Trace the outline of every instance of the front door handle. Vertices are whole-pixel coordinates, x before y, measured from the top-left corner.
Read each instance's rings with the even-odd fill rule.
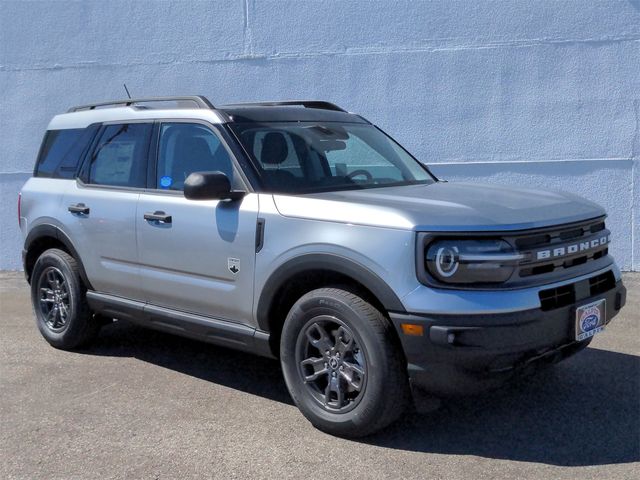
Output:
[[[152,213],[148,212],[144,213],[144,219],[148,221],[159,222],[157,223],[168,224],[172,223],[172,219],[171,215],[169,215],[162,211],[156,211]]]
[[[79,204],[75,204],[69,205],[68,210],[69,212],[78,214],[87,215],[90,213],[90,208],[83,203],[77,203]]]

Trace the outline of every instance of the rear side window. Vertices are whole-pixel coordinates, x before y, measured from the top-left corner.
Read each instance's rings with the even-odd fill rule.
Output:
[[[83,153],[92,139],[97,129],[96,127],[90,127],[78,129],[51,130],[46,133],[41,149],[39,157],[34,174],[36,177],[59,178],[69,179],[74,178]]]
[[[89,183],[103,185],[142,188],[146,186],[146,180],[147,156],[152,124],[139,123],[123,124],[109,125],[104,128],[95,148],[92,153],[89,174]]]

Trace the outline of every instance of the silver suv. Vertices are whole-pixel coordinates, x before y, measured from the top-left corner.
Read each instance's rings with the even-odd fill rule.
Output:
[[[437,397],[479,391],[499,384],[519,371],[558,361],[584,348],[624,306],[626,293],[619,271],[608,252],[610,237],[602,207],[569,194],[441,181],[384,132],[360,116],[323,101],[271,102],[214,107],[205,97],[134,99],[76,107],[50,121],[32,177],[23,187],[19,207],[20,226],[25,239],[23,257],[38,328],[50,345],[71,350],[92,341],[104,323],[119,319],[261,355],[279,358],[290,395],[307,419],[319,429],[341,436],[364,436],[392,423],[409,404],[415,388]]]

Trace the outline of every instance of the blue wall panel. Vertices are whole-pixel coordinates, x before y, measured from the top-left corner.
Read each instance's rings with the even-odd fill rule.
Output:
[[[609,225],[614,233],[613,252],[622,268],[640,270],[640,250],[638,153],[640,149],[640,1],[363,1],[272,1],[254,0],[220,1],[0,1],[0,264],[0,268],[19,268],[20,239],[16,224],[15,195],[31,170],[43,131],[51,117],[72,105],[123,97],[123,81],[135,95],[205,94],[215,103],[269,99],[318,98],[334,101],[378,123],[445,178],[553,188],[578,193],[603,204],[609,211]]]

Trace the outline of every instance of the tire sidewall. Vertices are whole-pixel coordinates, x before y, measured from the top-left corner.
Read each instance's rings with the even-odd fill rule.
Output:
[[[49,250],[42,254],[37,260],[32,273],[31,292],[32,304],[37,326],[40,332],[51,345],[61,347],[65,347],[70,339],[75,338],[82,327],[81,323],[82,319],[79,318],[80,303],[83,293],[79,279],[69,264],[68,261],[54,250]],[[47,267],[55,267],[60,270],[67,284],[69,296],[69,310],[66,328],[58,332],[53,331],[47,326],[39,304],[39,294],[38,290],[41,276]]]
[[[284,324],[281,342],[281,363],[284,376],[292,398],[307,419],[317,426],[338,433],[346,433],[375,421],[382,410],[385,396],[393,395],[393,392],[386,392],[384,380],[389,369],[389,363],[384,346],[370,323],[364,316],[364,312],[347,300],[336,295],[316,294],[312,292],[299,300],[292,308]],[[360,347],[364,352],[366,363],[366,386],[358,405],[348,412],[338,413],[325,410],[308,391],[300,375],[295,352],[298,337],[311,319],[321,315],[326,315],[336,317],[347,325],[355,336]]]

